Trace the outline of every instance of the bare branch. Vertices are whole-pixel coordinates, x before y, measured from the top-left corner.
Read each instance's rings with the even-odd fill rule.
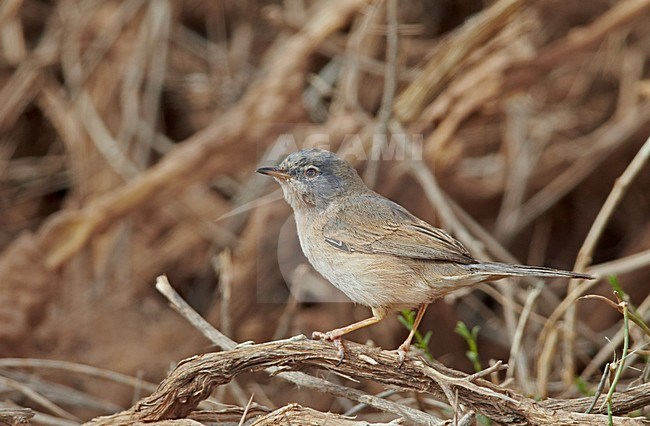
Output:
[[[584,411],[592,401],[588,398],[540,403],[509,390],[485,381],[445,367],[440,364],[429,365],[421,360],[407,360],[400,368],[397,353],[346,342],[346,357],[344,362],[338,366],[339,356],[335,347],[327,342],[310,340],[301,335],[289,339],[265,343],[240,346],[230,351],[200,355],[181,361],[176,368],[159,386],[156,392],[138,403],[128,411],[90,421],[87,425],[129,424],[135,421],[155,421],[184,418],[203,400],[207,398],[215,387],[225,384],[242,373],[258,371],[274,367],[282,371],[312,368],[327,370],[357,379],[371,380],[394,389],[431,393],[439,398],[443,396],[443,385],[456,394],[459,402],[499,423],[526,423],[535,425],[572,424],[597,425],[606,421],[605,416],[597,414],[583,414],[568,410]],[[614,413],[619,415],[644,406],[650,402],[650,384],[646,384],[616,394],[614,400]],[[641,420],[621,417],[616,419],[622,425],[643,424]]]

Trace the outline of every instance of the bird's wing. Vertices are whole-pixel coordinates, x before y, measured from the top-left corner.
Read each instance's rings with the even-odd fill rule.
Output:
[[[466,264],[476,262],[463,245],[445,232],[417,218],[401,206],[375,194],[365,194],[355,197],[351,197],[337,209],[337,213],[325,224],[323,231],[326,242],[338,249],[343,251],[375,254],[379,253],[409,258],[436,261],[448,261]]]

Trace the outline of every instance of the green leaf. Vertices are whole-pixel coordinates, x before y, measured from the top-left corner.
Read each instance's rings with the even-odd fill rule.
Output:
[[[474,326],[471,331],[469,329],[465,323],[461,321],[458,321],[455,330],[461,337],[463,337],[467,344],[469,349],[466,353],[467,357],[472,363],[474,368],[477,372],[482,369],[480,361],[480,357],[478,351],[478,343],[477,345],[478,335],[480,330],[480,326]]]
[[[609,275],[608,278],[609,283],[613,290],[618,293],[623,297],[626,294],[621,285],[616,275]]]

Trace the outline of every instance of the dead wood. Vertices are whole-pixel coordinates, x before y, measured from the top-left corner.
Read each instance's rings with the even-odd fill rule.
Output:
[[[30,424],[30,419],[34,417],[35,414],[33,410],[25,408],[0,408],[0,425],[13,426],[27,425]]]
[[[371,380],[393,389],[430,393],[443,400],[447,391],[456,396],[459,402],[499,423],[541,425],[564,424],[600,425],[607,420],[602,414],[584,414],[570,410],[585,409],[586,399],[573,403],[569,401],[537,402],[513,391],[493,384],[474,375],[467,375],[439,364],[430,365],[420,360],[409,360],[400,367],[396,353],[345,341],[346,357],[343,363],[338,365],[338,355],[334,346],[327,342],[310,340],[301,335],[290,339],[259,344],[241,345],[230,351],[200,355],[181,361],[176,368],[159,386],[155,393],[142,400],[130,409],[121,413],[96,419],[85,425],[129,424],[134,421],[147,422],[183,418],[189,415],[199,402],[207,398],[216,387],[227,383],[242,373],[252,372],[274,367],[277,371],[302,370],[306,368],[318,368],[356,379]],[[650,403],[650,383],[615,395],[614,414],[619,415],[644,406]],[[642,420],[621,417],[616,420],[618,424],[643,424]]]
[[[295,404],[290,404],[255,420],[250,426],[265,426],[295,424],[299,424],[305,426],[320,426],[324,425],[333,426],[379,426],[379,423],[369,423],[365,421],[355,421],[354,419],[331,413],[325,413],[321,412]],[[390,425],[398,425],[402,422],[391,422]],[[389,426],[384,423],[383,425]]]

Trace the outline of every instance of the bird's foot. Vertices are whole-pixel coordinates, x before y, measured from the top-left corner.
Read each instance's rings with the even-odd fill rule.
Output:
[[[345,349],[342,342],[340,335],[335,334],[331,332],[324,332],[326,333],[316,331],[312,333],[312,339],[328,340],[332,341],[337,350],[339,356],[339,360],[337,366],[343,362],[345,355]]]
[[[324,332],[314,331],[312,334],[312,339],[319,340],[328,340],[332,341],[336,339],[340,339],[340,336],[334,335],[331,331],[329,332]]]
[[[401,368],[406,358],[408,352],[410,348],[410,344],[403,344],[399,346],[399,347],[396,351],[398,356],[399,362],[399,367]]]

